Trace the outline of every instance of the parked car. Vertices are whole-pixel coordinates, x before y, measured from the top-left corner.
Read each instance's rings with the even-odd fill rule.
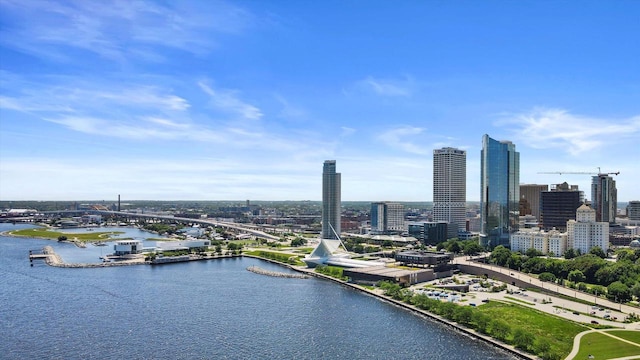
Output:
[[[597,324],[595,325],[599,324],[597,321],[593,320],[592,319],[591,324]]]

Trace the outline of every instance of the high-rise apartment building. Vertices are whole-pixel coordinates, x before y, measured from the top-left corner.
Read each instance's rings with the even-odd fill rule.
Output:
[[[548,185],[530,184],[522,184],[519,186],[520,192],[520,201],[526,203],[529,210],[519,215],[527,215],[529,214],[534,216],[539,223],[541,219],[540,202],[540,196],[541,192],[550,190],[549,189]]]
[[[633,220],[640,220],[640,201],[630,201],[628,204],[626,211],[627,211],[627,215],[628,219]]]
[[[321,234],[323,239],[337,239],[341,231],[341,174],[336,172],[336,160],[325,160],[323,168],[322,215],[322,232]]]
[[[402,204],[393,202],[376,202],[371,204],[371,231],[375,234],[401,234],[404,230],[404,207]]]
[[[607,222],[610,224],[615,224],[615,220],[617,212],[617,191],[615,181],[613,178],[605,174],[601,174],[592,177],[592,185],[591,204],[596,213],[596,221],[601,222]]]
[[[552,186],[551,191],[545,191],[541,193],[541,219],[539,219],[542,229],[549,230],[556,229],[560,231],[566,231],[567,220],[576,220],[576,210],[582,205],[581,198],[581,193],[576,185],[569,185],[565,183]]]
[[[482,225],[480,237],[480,244],[492,249],[499,245],[510,246],[510,235],[518,230],[519,224],[519,153],[515,149],[515,144],[509,141],[497,141],[485,134],[483,138],[483,146],[481,152],[481,217]]]
[[[457,237],[459,231],[466,231],[466,225],[466,151],[448,147],[440,149],[433,150],[433,220],[436,222],[446,222],[449,224],[447,237],[452,238]]]
[[[588,253],[591,248],[598,246],[606,253],[609,247],[609,222],[596,222],[596,211],[587,205],[581,205],[576,212],[576,220],[569,220],[567,223],[567,242],[568,248],[579,250],[584,254]]]

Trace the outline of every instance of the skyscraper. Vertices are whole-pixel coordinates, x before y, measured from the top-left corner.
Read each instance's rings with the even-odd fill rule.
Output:
[[[433,219],[436,223],[440,221],[449,223],[447,238],[457,237],[458,231],[465,231],[466,226],[465,222],[466,196],[466,151],[448,147],[440,149],[433,150]]]
[[[492,249],[499,245],[510,246],[510,235],[518,230],[519,218],[519,154],[515,149],[515,144],[509,141],[497,141],[484,134],[483,139],[483,146],[481,152],[481,220],[482,224],[480,238],[480,244]]]
[[[567,220],[576,220],[576,210],[582,205],[581,198],[582,197],[577,185],[569,185],[565,183],[552,186],[551,191],[543,191],[540,196],[541,218],[539,221],[543,230],[551,230],[554,228],[560,231],[566,231]]]
[[[341,231],[341,174],[336,172],[336,160],[326,160],[323,167],[322,222],[322,231],[321,235],[323,239],[337,239]]]
[[[592,207],[596,213],[596,222],[607,222],[610,224],[615,224],[615,220],[617,212],[617,191],[615,181],[613,178],[605,174],[601,174],[592,177],[592,196],[591,194]]]

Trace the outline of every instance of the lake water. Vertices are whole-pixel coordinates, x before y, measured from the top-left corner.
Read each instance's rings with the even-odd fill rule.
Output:
[[[253,264],[272,271],[292,272],[279,266],[249,258],[223,259],[163,265],[75,269],[49,267],[39,260],[29,267],[28,252],[50,244],[67,261],[83,261],[95,256],[101,247],[80,248],[54,241],[0,237],[0,359],[44,358],[61,359],[397,359],[514,359],[511,355],[433,321],[419,316],[370,296],[325,280],[277,278],[256,274],[245,269]],[[28,225],[0,224],[0,231],[21,228]],[[140,237],[154,237],[143,231]]]

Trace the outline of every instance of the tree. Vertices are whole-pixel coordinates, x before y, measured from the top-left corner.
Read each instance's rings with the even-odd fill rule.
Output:
[[[556,276],[553,274],[549,272],[544,272],[540,274],[539,275],[538,279],[541,281],[550,282],[552,282],[556,280]]]
[[[537,355],[541,355],[549,351],[551,347],[550,343],[546,338],[540,337],[535,341],[534,348],[534,350]]]
[[[631,289],[631,294],[637,298],[635,299],[640,299],[640,283],[636,283]]]
[[[564,255],[565,259],[572,259],[578,256],[575,249],[571,248],[567,250]]]
[[[495,319],[490,322],[490,334],[499,340],[504,341],[508,337],[511,332],[511,328],[506,321],[499,319]]]
[[[631,300],[631,291],[628,286],[623,283],[619,281],[611,283],[607,288],[607,299],[615,301],[622,303]]]
[[[483,251],[482,247],[480,245],[477,241],[466,241],[463,245],[463,253],[466,255],[470,256],[475,255]]]
[[[587,279],[586,278],[582,272],[582,271],[576,269],[569,272],[568,277],[567,279],[575,283],[583,282]]]
[[[556,276],[549,272],[543,272],[542,274],[538,275],[538,279],[541,281],[556,281]]]
[[[523,330],[522,328],[516,328],[513,334],[513,339],[515,347],[527,351],[533,347],[534,342],[535,338],[531,332]]]
[[[528,248],[530,249],[526,250],[525,255],[529,257],[533,257],[542,256],[543,254],[543,253],[539,251],[534,248]]]
[[[500,266],[502,266],[506,265],[508,261],[511,256],[511,251],[505,247],[501,245],[500,245],[496,247],[495,247],[490,256],[491,260],[496,264]]]
[[[447,247],[447,251],[453,253],[460,253],[462,250],[461,246],[459,242],[460,241],[450,241],[448,246]]]
[[[386,248],[390,248],[393,247],[393,241],[389,240],[384,240],[382,244],[382,247]]]
[[[62,235],[58,237],[58,241],[66,241],[67,239],[67,237],[63,235]]]
[[[458,307],[455,312],[454,317],[455,321],[459,323],[459,324],[466,325],[470,324],[472,319],[473,311],[470,307],[466,306],[458,306]]]
[[[486,315],[480,312],[477,311],[472,313],[472,321],[475,325],[475,329],[479,332],[485,334],[487,334],[488,327],[490,320],[490,318]]]
[[[589,254],[592,254],[597,256],[603,259],[607,257],[606,253],[600,247],[596,246],[594,247],[593,247],[589,250]]]

